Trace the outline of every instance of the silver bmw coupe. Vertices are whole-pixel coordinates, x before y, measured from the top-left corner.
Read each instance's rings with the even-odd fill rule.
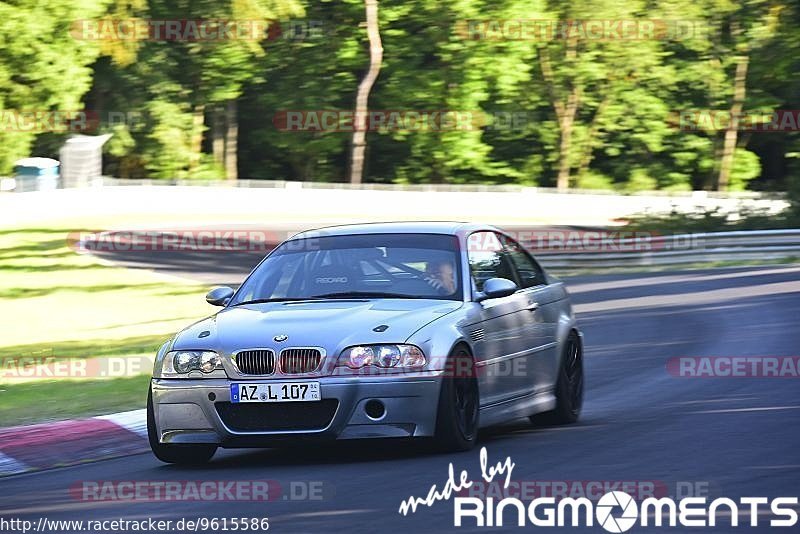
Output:
[[[481,224],[401,222],[338,226],[300,233],[274,248],[237,289],[214,287],[205,299],[223,309],[179,332],[158,350],[148,397],[147,418],[150,445],[157,459],[172,463],[200,463],[210,459],[218,447],[269,447],[309,440],[416,437],[430,438],[441,450],[467,450],[475,444],[479,428],[517,418],[538,416],[558,423],[576,422],[583,400],[583,342],[563,282],[549,275],[519,243],[498,229]]]

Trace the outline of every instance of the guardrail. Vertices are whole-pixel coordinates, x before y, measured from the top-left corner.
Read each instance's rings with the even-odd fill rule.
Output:
[[[684,234],[667,236],[653,236],[645,232],[623,239],[603,243],[603,237],[595,238],[591,232],[583,232],[570,243],[566,240],[557,246],[550,245],[544,251],[534,243],[524,243],[544,266],[550,268],[573,268],[626,267],[699,263],[716,261],[757,260],[784,260],[794,258],[800,260],[800,229],[741,231]]]

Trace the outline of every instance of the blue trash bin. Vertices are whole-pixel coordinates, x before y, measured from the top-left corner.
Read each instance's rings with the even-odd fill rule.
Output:
[[[14,168],[16,184],[15,191],[19,192],[49,190],[57,189],[59,186],[59,172],[60,162],[54,159],[48,158],[37,158],[25,158],[17,161]]]

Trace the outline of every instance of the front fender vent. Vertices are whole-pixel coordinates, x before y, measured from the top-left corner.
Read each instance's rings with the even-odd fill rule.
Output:
[[[485,337],[485,330],[483,329],[477,329],[471,332],[470,333],[470,338],[475,342],[483,341]]]

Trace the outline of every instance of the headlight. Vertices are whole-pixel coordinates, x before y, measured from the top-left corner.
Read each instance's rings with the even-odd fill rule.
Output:
[[[222,369],[222,361],[220,357],[216,352],[208,351],[173,351],[166,354],[163,362],[161,376],[168,378],[181,377],[193,371],[201,371],[202,373],[209,374],[218,369]]]
[[[426,359],[422,351],[415,345],[393,344],[385,345],[368,345],[351,347],[342,352],[338,360],[338,365],[343,365],[353,369],[358,369],[368,365],[372,365],[384,368],[401,368],[420,367],[426,364]]]
[[[210,373],[217,368],[221,366],[221,360],[219,356],[215,353],[207,352],[203,352],[200,357],[199,363],[199,367],[202,372],[206,373]]]
[[[401,359],[403,367],[420,367],[426,365],[426,359],[424,354],[421,349],[413,345],[401,345]]]
[[[359,368],[367,365],[371,365],[374,361],[374,351],[372,347],[368,347],[359,346],[349,349],[345,363],[350,367],[355,368]]]
[[[381,367],[395,367],[400,360],[401,356],[399,347],[392,345],[379,346],[378,356],[375,364]]]
[[[190,352],[179,352],[173,356],[173,368],[178,373],[187,373],[194,369],[199,369],[199,354]]]

